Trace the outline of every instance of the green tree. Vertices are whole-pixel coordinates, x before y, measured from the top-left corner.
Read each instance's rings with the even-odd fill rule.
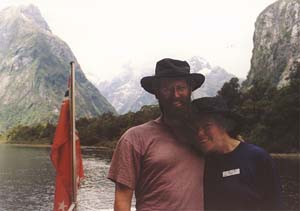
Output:
[[[221,89],[218,91],[217,96],[219,96],[223,98],[227,103],[230,109],[236,109],[236,107],[240,105],[241,96],[240,92],[240,88],[239,79],[235,77],[234,78],[230,78],[232,79],[228,82],[225,82]]]

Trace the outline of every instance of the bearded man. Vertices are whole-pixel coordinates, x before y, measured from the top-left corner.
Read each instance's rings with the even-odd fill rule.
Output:
[[[168,211],[173,210],[188,211],[203,210],[203,175],[204,161],[189,146],[178,140],[177,136],[174,135],[174,129],[173,125],[177,125],[178,121],[188,115],[191,108],[191,93],[202,85],[205,79],[202,74],[190,73],[190,67],[187,62],[173,59],[166,58],[157,62],[154,76],[148,76],[141,79],[141,85],[148,92],[155,95],[158,100],[161,112],[161,116],[157,119],[129,129],[123,135],[120,139],[114,153],[109,171],[108,178],[115,182],[115,200],[114,207],[115,211],[130,211],[132,199],[134,192],[136,200],[136,210],[140,211],[153,210]]]

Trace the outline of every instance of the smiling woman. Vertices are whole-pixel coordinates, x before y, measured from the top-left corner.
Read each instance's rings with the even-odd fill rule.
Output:
[[[229,122],[233,122],[237,120],[237,115],[230,111],[224,101],[218,97],[206,97],[197,99],[192,102],[195,112],[192,116],[192,122],[195,122],[197,134],[194,135],[195,139],[193,144],[197,149],[205,154],[204,199],[206,210],[278,210],[282,208],[281,193],[280,183],[276,168],[272,159],[266,151],[259,147],[245,142],[241,142],[230,135],[236,134],[237,124],[226,125]]]

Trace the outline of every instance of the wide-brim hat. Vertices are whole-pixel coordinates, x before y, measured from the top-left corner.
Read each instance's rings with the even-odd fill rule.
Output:
[[[227,118],[234,120],[237,123],[241,123],[242,121],[242,116],[240,115],[236,112],[228,108],[226,101],[221,97],[201,97],[203,98],[199,98],[192,101],[192,107],[195,112],[201,115],[202,114],[206,113],[211,114],[220,114]]]
[[[176,60],[174,59],[166,58],[161,60],[156,63],[155,74],[156,75],[151,76],[147,76],[141,79],[141,86],[148,92],[152,94],[155,94],[159,84],[157,83],[159,79],[164,78],[182,78],[187,79],[191,86],[192,91],[193,91],[198,88],[202,85],[205,79],[204,75],[203,75],[199,73],[190,73],[190,68],[189,64],[185,61]]]

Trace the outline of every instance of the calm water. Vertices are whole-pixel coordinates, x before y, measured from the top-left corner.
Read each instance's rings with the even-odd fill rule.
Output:
[[[0,145],[0,211],[23,211],[28,210],[32,211],[41,210],[53,210],[54,189],[55,179],[55,172],[49,157],[50,148],[41,148],[19,147],[4,145]],[[108,156],[103,157],[97,149],[83,149],[83,162],[86,178],[81,185],[78,195],[79,206],[79,210],[111,210],[113,205],[114,191],[114,184],[105,178],[109,167],[109,160]]]
[[[49,158],[50,149],[46,148],[37,148],[19,147],[4,145],[0,145],[0,211],[53,210],[54,184],[55,173]],[[79,191],[78,199],[79,201],[79,211],[92,210],[112,210],[114,194],[114,184],[105,178],[109,167],[109,160],[108,156],[103,156],[99,149],[88,148],[83,150],[83,163],[86,177]],[[299,210],[299,159],[276,159],[283,185],[284,203],[286,210]]]

